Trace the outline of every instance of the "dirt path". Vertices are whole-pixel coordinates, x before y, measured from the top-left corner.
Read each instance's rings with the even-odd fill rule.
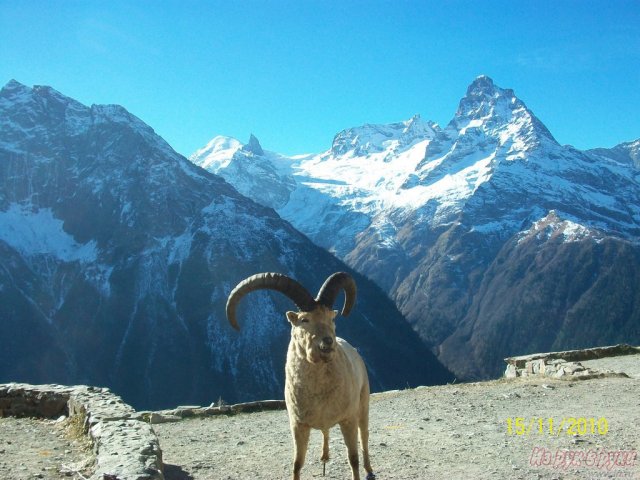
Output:
[[[640,355],[591,361],[595,367],[628,372],[633,378],[607,378],[582,381],[567,381],[546,379],[482,382],[382,393],[372,397],[370,439],[372,463],[378,479],[589,479],[612,478],[640,479],[640,460],[637,453],[640,448]],[[187,420],[154,426],[164,454],[166,480],[197,480],[284,479],[290,476],[291,443],[286,411],[277,411]],[[333,429],[330,448],[332,457],[327,466],[325,479],[349,479],[350,475],[345,451],[339,429]],[[321,434],[313,431],[303,479],[322,478],[322,465],[320,461]],[[583,435],[572,435],[568,431],[572,423],[571,418],[576,419],[574,429]]]
[[[70,480],[81,479],[81,474],[89,475],[93,461],[93,455],[88,440],[83,436],[79,436],[68,419],[59,421],[27,418],[21,419],[9,417],[0,419],[0,480],[26,480],[41,479],[54,480],[63,479]]]

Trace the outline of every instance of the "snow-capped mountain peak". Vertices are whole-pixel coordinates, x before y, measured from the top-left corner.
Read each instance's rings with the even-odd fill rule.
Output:
[[[491,116],[500,116],[508,120],[508,110],[520,102],[515,95],[512,89],[503,89],[495,85],[492,79],[483,75],[478,77],[471,83],[467,89],[466,95],[461,100],[456,114],[456,118],[465,117],[472,119],[482,119]]]
[[[612,148],[598,148],[587,151],[588,153],[609,159],[621,164],[634,166],[635,168],[640,170],[640,139],[637,140],[620,144]]]
[[[451,136],[462,136],[468,133],[479,133],[489,136],[498,136],[501,144],[508,144],[517,143],[519,149],[530,149],[542,143],[557,144],[551,133],[524,103],[517,97],[512,89],[503,89],[494,84],[493,79],[483,75],[476,78],[470,85],[465,96],[461,100],[455,115],[447,129]]]
[[[30,88],[17,81],[12,78],[0,91],[4,99],[11,98],[15,100],[19,97],[28,94],[31,90]]]
[[[29,97],[35,94],[41,97],[53,97],[63,101],[64,103],[75,102],[75,101],[65,96],[51,87],[47,86],[41,86],[37,85],[32,88],[25,85],[13,79],[12,78],[1,90],[2,94],[4,98],[13,98],[14,100],[20,97]]]
[[[264,150],[255,136],[251,133],[248,144],[243,144],[233,137],[216,136],[207,145],[190,156],[190,161],[212,173],[219,175],[224,178],[236,188],[240,193],[254,199],[258,199],[258,202],[273,208],[281,207],[288,201],[290,193],[296,184],[290,176],[290,168],[293,160],[284,156]],[[231,179],[244,179],[238,183]]]
[[[242,146],[242,151],[250,153],[260,156],[264,155],[264,151],[261,146],[259,140],[251,133],[248,143]]]
[[[400,138],[400,144],[403,146],[407,146],[417,140],[433,139],[440,130],[439,125],[431,121],[424,121],[419,114],[417,114],[407,121],[403,122],[405,126]]]
[[[362,126],[350,128],[339,132],[334,138],[330,153],[335,156],[345,155],[351,152],[353,156],[358,156],[396,150],[408,147],[417,141],[427,140],[433,138],[440,128],[436,123],[424,120],[418,115],[414,115],[410,120],[389,124],[366,124]]]
[[[235,138],[227,136],[217,135],[208,144],[191,155],[190,160],[201,167],[212,171],[219,166],[227,166],[236,152],[242,148],[242,144]],[[197,157],[198,161],[194,161]]]
[[[604,199],[577,184],[575,178],[590,182],[613,174],[573,149],[560,146],[546,128],[516,95],[513,90],[500,88],[487,75],[478,77],[470,84],[454,117],[445,130],[417,115],[405,121],[388,124],[368,124],[343,130],[335,136],[330,150],[314,155],[290,158],[271,153],[263,157],[246,157],[237,152],[230,163],[219,162],[215,169],[204,167],[221,175],[243,193],[274,208],[320,244],[344,256],[350,246],[327,245],[317,224],[333,225],[332,230],[353,239],[365,224],[378,233],[383,242],[396,232],[390,225],[391,217],[420,209],[429,211],[424,220],[434,228],[454,222],[464,212],[473,209],[476,202],[495,202],[497,198],[485,198],[486,194],[476,195],[478,191],[497,189],[510,197],[538,198],[546,213],[562,197],[581,199],[571,212],[559,208],[560,214],[570,213],[578,218],[594,218],[592,206]],[[631,236],[638,229],[634,213],[621,214],[623,199],[610,201],[607,207],[618,213],[614,217],[617,230]],[[521,224],[505,218],[500,222],[474,220],[469,226],[476,231],[487,230],[487,225],[514,233]],[[272,191],[280,191],[277,202],[265,198],[265,185],[259,178],[269,179]],[[190,159],[201,166],[210,164],[205,156],[197,152]],[[335,214],[335,209],[348,211],[353,217],[348,223]],[[541,212],[534,208],[530,222]],[[620,196],[612,191],[606,194],[613,199]]]
[[[4,109],[13,108],[19,108],[23,113],[25,108],[41,111],[53,106],[56,110],[63,110],[70,109],[74,112],[87,110],[87,107],[74,100],[47,86],[34,86],[33,88],[26,86],[15,80],[10,80],[0,91],[0,108]],[[23,126],[27,126],[28,122],[23,122]],[[23,117],[19,120],[25,120]]]
[[[23,152],[25,143],[40,136],[63,135],[76,136],[84,134],[90,129],[102,124],[116,124],[133,130],[167,154],[176,157],[176,152],[143,121],[119,105],[94,105],[88,107],[48,86],[40,86],[28,87],[12,79],[0,91],[0,127],[12,131],[17,126],[25,135],[16,135],[16,142],[6,142],[1,146],[16,152]],[[47,117],[51,123],[46,127],[33,121],[35,117]],[[11,109],[12,115],[5,114]]]
[[[582,152],[557,143],[543,124],[512,90],[500,88],[486,75],[472,81],[452,121],[443,129],[416,116],[406,121],[383,125],[366,124],[339,132],[329,151],[268,166],[268,157],[247,158],[245,169],[227,169],[221,174],[239,190],[272,169],[287,173],[271,179],[284,192],[278,205],[264,202],[267,185],[243,190],[249,196],[272,207],[317,244],[326,248],[384,288],[427,342],[435,347],[446,364],[463,376],[496,374],[510,345],[537,351],[574,347],[576,333],[589,332],[579,342],[620,342],[624,338],[618,331],[638,332],[638,317],[630,316],[638,301],[631,292],[638,291],[640,247],[640,176],[637,169],[638,144],[633,142],[605,151]],[[602,328],[603,318],[615,319],[616,328]],[[621,305],[617,313],[609,314],[614,305]],[[257,170],[258,158],[265,162]],[[599,283],[598,274],[607,280]]]

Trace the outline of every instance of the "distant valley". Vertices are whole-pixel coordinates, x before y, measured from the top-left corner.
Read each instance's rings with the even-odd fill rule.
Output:
[[[359,287],[357,304],[349,318],[338,318],[337,332],[359,348],[366,361],[374,390],[448,382],[453,378],[420,339],[380,288],[307,239],[273,211],[243,196],[220,177],[199,168],[174,151],[153,129],[119,105],[84,105],[47,86],[28,87],[13,80],[0,90],[0,334],[0,382],[60,383],[108,386],[138,409],[283,397],[284,365],[289,328],[283,313],[294,305],[278,293],[257,293],[240,306],[242,330],[239,334],[228,325],[224,309],[228,293],[242,278],[261,271],[276,271],[292,276],[314,293],[334,271],[351,271]]]

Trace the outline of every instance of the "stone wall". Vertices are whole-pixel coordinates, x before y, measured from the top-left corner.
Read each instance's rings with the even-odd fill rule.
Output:
[[[505,378],[511,378],[533,376],[543,376],[557,378],[585,379],[609,376],[627,376],[623,373],[597,370],[583,366],[580,362],[588,360],[623,355],[640,354],[640,347],[636,347],[622,344],[619,345],[567,351],[540,353],[506,358],[507,367],[504,374]]]
[[[33,417],[55,418],[62,415],[79,416],[83,419],[85,432],[91,439],[96,457],[95,473],[90,480],[163,480],[162,465],[162,454],[157,437],[150,424],[136,417],[135,410],[106,388],[100,388],[84,386],[10,384],[0,384],[0,416]]]

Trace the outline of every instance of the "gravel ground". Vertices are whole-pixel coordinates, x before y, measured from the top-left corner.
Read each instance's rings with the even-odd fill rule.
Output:
[[[94,459],[89,442],[83,435],[78,435],[76,427],[69,419],[51,420],[6,417],[0,419],[0,479],[4,480],[63,479],[82,479],[82,474],[89,476]]]
[[[640,355],[581,362],[586,366],[625,372],[632,378],[607,378],[578,381],[543,379],[519,379],[430,387],[376,394],[371,398],[370,443],[372,463],[378,479],[475,479],[640,479],[640,461],[637,457],[640,435]],[[184,420],[180,422],[154,425],[162,446],[166,480],[269,480],[290,478],[292,448],[286,411],[267,412]],[[69,421],[0,418],[0,480],[79,479],[89,476],[93,457],[86,440]],[[333,428],[330,446],[331,458],[326,467],[326,480],[351,478],[342,438],[338,428]],[[322,478],[321,433],[314,430],[302,479]],[[618,458],[619,464],[627,460],[628,466],[615,466],[604,453],[626,452],[636,456]],[[568,418],[575,418],[580,435],[569,435],[570,419],[565,421],[561,432],[559,426]],[[567,451],[574,455],[574,465],[563,464],[560,460],[568,457]],[[508,419],[512,419],[512,434],[508,430]]]
[[[640,435],[640,355],[582,362],[594,367],[627,372],[632,378],[609,378],[575,381],[544,379],[519,379],[430,387],[377,394],[371,398],[370,445],[372,463],[378,479],[605,479],[613,478],[640,479],[640,461],[637,457]],[[153,426],[159,436],[166,469],[166,480],[238,480],[247,478],[268,480],[290,478],[292,448],[286,411],[276,411],[186,420]],[[351,477],[339,428],[333,428],[330,449],[332,457],[326,468],[326,479],[346,479]],[[312,433],[303,479],[322,478],[321,435],[318,431]],[[626,466],[615,466],[608,453],[629,452]],[[576,419],[573,428],[583,435],[573,435],[568,431],[572,422],[569,418]],[[523,427],[516,427],[516,418],[522,418]],[[512,434],[508,432],[508,418],[512,421]],[[625,458],[619,453],[618,462],[624,464]],[[569,455],[574,455],[572,466]]]

